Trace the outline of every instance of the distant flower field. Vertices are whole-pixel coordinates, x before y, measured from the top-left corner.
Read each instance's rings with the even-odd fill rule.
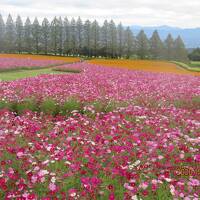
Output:
[[[16,58],[9,59],[11,58],[0,58],[0,71],[4,71],[16,69],[30,69],[46,67],[56,65],[62,64],[63,63],[62,61],[44,60],[33,60],[28,58],[26,59],[20,59]]]
[[[171,199],[198,200],[200,189],[200,175],[199,171],[200,159],[200,76],[175,74],[176,65],[163,62],[143,61],[93,61],[74,63],[52,67],[56,70],[67,72],[78,72],[55,75],[44,75],[7,82],[0,81],[0,199],[45,200],[57,199],[82,200],[104,199],[113,200],[141,200]],[[103,65],[112,66],[114,67],[104,67]],[[143,70],[130,70],[132,69],[145,69]],[[168,73],[163,73],[168,68]]]
[[[76,62],[80,60],[80,58],[76,57],[67,57],[53,56],[37,55],[33,55],[27,54],[29,55],[23,54],[0,54],[0,58],[8,58],[12,59],[13,58],[24,59],[28,59],[28,58],[32,60],[51,60],[55,61],[56,60],[68,62]]]
[[[37,68],[48,67],[62,64],[68,62],[75,62],[80,60],[77,58],[72,58],[52,57],[44,56],[24,55],[6,54],[0,54],[0,71],[9,71],[15,69],[33,69]]]
[[[179,74],[186,74],[195,75],[199,76],[200,74],[199,72],[191,72],[183,69],[177,66],[176,64],[168,62],[162,61],[148,60],[150,61],[144,60],[146,61],[140,60],[127,60],[121,59],[123,60],[107,59],[94,59],[90,61],[89,62],[89,63],[94,64],[112,67],[116,67],[128,69],[137,70],[147,71],[156,72],[170,73]]]

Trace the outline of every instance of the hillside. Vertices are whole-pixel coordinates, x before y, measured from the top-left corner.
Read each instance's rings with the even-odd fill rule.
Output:
[[[159,34],[162,39],[165,39],[170,32],[173,36],[174,37],[178,37],[176,36],[180,35],[184,41],[187,48],[193,48],[200,47],[200,28],[190,28],[184,29],[175,27],[165,26],[155,26],[149,27],[135,26],[131,26],[131,28],[135,35],[138,34],[141,29],[143,29],[149,38],[152,34],[155,29],[158,30]]]

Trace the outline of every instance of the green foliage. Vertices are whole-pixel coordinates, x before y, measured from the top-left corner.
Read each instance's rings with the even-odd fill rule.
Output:
[[[199,109],[200,109],[200,96],[197,96],[192,98],[192,103],[194,106],[194,108]]]
[[[188,57],[188,53],[185,47],[185,45],[181,37],[179,35],[178,37],[174,42],[174,58],[176,61],[188,63],[189,61]]]
[[[194,97],[190,100],[180,99],[174,101],[174,103],[175,107],[180,108],[184,108],[182,107],[187,108],[191,108],[200,109],[200,96],[196,96]]]
[[[6,22],[5,35],[5,45],[8,52],[12,52],[15,48],[15,25],[11,15],[9,13],[9,15]]]
[[[5,24],[2,16],[0,13],[0,52],[3,52],[4,48],[5,48],[4,43],[5,43],[4,39],[5,35]]]
[[[106,188],[110,185],[112,185],[114,187],[114,191],[115,195],[117,198],[118,199],[123,199],[124,195],[124,194],[126,191],[123,185],[119,184],[120,182],[120,178],[115,178],[111,179],[104,174],[101,174],[100,177],[101,178],[103,183],[102,184],[102,188],[104,192],[104,195],[99,198],[100,199],[102,200],[110,198],[109,197],[109,190]]]
[[[38,110],[37,103],[35,99],[33,98],[29,98],[31,99],[27,99],[22,102],[21,102],[17,104],[16,104],[15,108],[17,113],[20,114],[22,114],[24,112],[30,110],[28,111],[32,111],[34,112]]]
[[[42,20],[41,35],[42,43],[41,45],[43,49],[42,49],[46,55],[48,52],[48,51],[50,44],[49,46],[50,36],[50,24],[47,18],[44,18],[43,22]]]
[[[43,112],[46,114],[53,115],[53,116],[57,115],[70,116],[74,110],[82,114],[86,115],[91,118],[95,118],[97,113],[106,113],[111,112],[120,107],[126,107],[130,104],[127,102],[123,102],[107,101],[109,102],[101,101],[97,101],[86,103],[82,103],[77,99],[75,97],[71,97],[62,104],[57,103],[56,101],[50,98],[51,99],[45,99],[44,101],[40,102],[33,98],[28,98],[24,100],[21,102],[14,102],[16,101],[10,102],[0,101],[0,109],[4,108],[14,112],[19,115],[24,113],[26,111],[39,112]],[[92,112],[91,110],[84,110],[85,105],[86,106],[93,106]]]
[[[6,108],[7,104],[5,101],[0,101],[0,109]]]
[[[200,104],[200,96],[197,96],[193,97],[192,101],[195,103]]]
[[[18,114],[22,114],[24,112],[29,110],[30,111],[38,111],[38,107],[36,102],[34,98],[28,98],[30,99],[26,99],[21,102],[14,102],[16,101],[10,102],[0,101],[0,109],[3,109],[4,108],[9,110],[13,112],[16,112]]]
[[[143,200],[172,200],[173,198],[171,193],[170,192],[169,186],[165,183],[163,184],[157,189],[155,194],[152,193],[154,192],[149,192],[149,193],[147,197],[142,197]]]
[[[36,53],[39,53],[39,43],[41,35],[41,28],[39,22],[37,18],[35,18],[33,23],[32,26],[32,32],[33,46]]]
[[[112,112],[113,110],[117,108],[117,104],[113,101],[110,101],[105,105],[104,112],[109,113],[107,112]]]
[[[28,17],[25,22],[24,27],[24,35],[23,39],[24,43],[24,50],[29,53],[31,53],[33,49],[32,30],[32,25],[30,20],[29,17]]]
[[[71,112],[75,110],[80,111],[81,109],[81,103],[77,100],[75,98],[71,98],[69,99],[65,102],[64,103],[61,107],[61,114],[64,115],[70,114]]]
[[[187,102],[183,100],[175,100],[174,102],[174,106],[178,108],[184,107],[185,105],[186,103],[187,105]]]
[[[115,102],[114,101],[104,102],[100,101],[96,101],[91,105],[93,105],[96,112],[102,112],[107,113],[113,111],[117,106]]]
[[[200,48],[197,48],[193,50],[189,55],[189,59],[193,61],[200,61]],[[200,65],[199,64],[199,66],[200,66]]]
[[[51,70],[61,72],[75,73],[79,73],[82,71],[78,69],[66,68],[54,68]]]
[[[59,113],[59,107],[56,101],[52,99],[47,99],[43,101],[40,106],[40,111],[46,113],[44,114],[55,115]]]
[[[17,106],[18,102],[13,102],[15,101],[6,103],[6,107],[4,107],[10,110],[10,111],[18,113],[17,112]]]
[[[49,190],[48,187],[48,183],[46,182],[42,182],[44,183],[36,183],[38,184],[33,186],[35,187],[33,188],[35,192],[38,196],[40,199],[48,194]]]
[[[174,40],[171,34],[168,34],[168,35],[165,41],[164,40],[165,52],[165,59],[170,60],[174,60]]]
[[[140,31],[139,35],[138,33],[136,40],[137,38],[137,55],[138,55],[140,59],[144,59],[147,58],[147,57],[149,53],[149,41],[144,31],[142,31],[144,30]]]
[[[187,59],[187,52],[184,46],[182,39],[179,37],[174,41],[171,35],[168,36],[164,45],[160,44],[163,42],[159,39],[159,36],[155,30],[150,42],[150,43],[154,43],[151,47],[151,53],[149,50],[149,40],[143,30],[135,37],[130,27],[125,27],[120,23],[117,27],[113,20],[109,21],[105,20],[101,27],[95,19],[94,23],[87,19],[84,24],[80,17],[76,20],[73,17],[71,21],[69,21],[66,16],[64,19],[55,17],[50,23],[46,17],[40,24],[36,17],[32,24],[28,16],[23,25],[20,15],[14,22],[11,15],[8,16],[6,24],[0,14],[0,52],[9,53],[24,53],[47,54],[75,56],[97,57],[118,58],[116,57],[130,58],[137,53],[136,56],[142,59],[146,59],[153,58],[158,59],[177,60],[181,61]],[[194,52],[191,56],[199,56],[199,53]],[[162,53],[165,48],[166,53]]]
[[[161,59],[165,56],[163,54],[164,52],[164,46],[157,31],[154,31],[152,37],[150,39],[150,52],[152,56],[153,59]]]
[[[63,179],[59,186],[60,186],[62,192],[65,192],[72,188],[81,188],[81,185],[80,178],[75,176],[70,176],[72,177],[68,177],[64,179]]]
[[[200,68],[200,61],[194,61],[190,62],[190,67],[193,67]]]
[[[22,42],[23,34],[23,23],[21,18],[18,14],[18,16],[16,20],[16,39],[17,49],[19,53],[21,53],[22,47],[23,40]]]

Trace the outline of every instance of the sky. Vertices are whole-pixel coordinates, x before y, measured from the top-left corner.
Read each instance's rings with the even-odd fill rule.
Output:
[[[45,17],[49,18],[50,20],[55,16],[59,16],[63,17],[67,16],[69,19],[73,17],[77,18],[79,16],[84,20],[88,19],[92,20],[97,19],[101,23],[106,19],[113,19],[117,23],[122,22],[123,25],[157,26],[163,25],[167,25],[176,27],[187,28],[191,28],[200,27],[200,14],[199,10],[200,6],[200,0],[154,0],[101,0],[99,1],[93,0],[28,0],[0,0],[0,12],[5,20],[9,12],[15,19],[18,14],[24,19],[28,16],[33,20],[36,15],[40,21]]]

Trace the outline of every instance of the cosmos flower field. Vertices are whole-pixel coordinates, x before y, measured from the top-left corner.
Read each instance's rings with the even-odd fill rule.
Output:
[[[38,69],[64,64],[67,62],[78,61],[78,59],[74,58],[63,59],[58,57],[53,58],[55,59],[50,59],[46,56],[40,56],[28,55],[30,56],[16,55],[18,56],[11,54],[4,54],[0,55],[0,72],[10,71],[14,70],[29,69],[35,69],[40,68]]]
[[[44,60],[39,60],[25,59],[20,59],[0,58],[0,71],[12,70],[20,68],[28,68],[45,67],[53,65],[57,65],[63,63],[60,61]]]
[[[89,200],[93,199],[126,200],[132,199],[163,200],[173,199],[198,200],[200,191],[200,152],[199,148],[200,142],[200,76],[174,74],[172,73],[140,71],[116,67],[105,67],[96,63],[82,62],[57,66],[60,70],[78,70],[79,73],[65,73],[57,75],[44,75],[7,82],[0,81],[0,199],[10,199],[27,200],[36,199],[49,200],[54,199]]]

